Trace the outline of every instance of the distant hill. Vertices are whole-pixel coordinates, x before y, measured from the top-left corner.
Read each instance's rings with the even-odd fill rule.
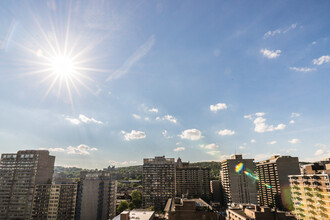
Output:
[[[141,180],[142,178],[142,165],[139,165],[135,166],[121,167],[115,168],[115,172],[119,174],[118,175],[119,179],[126,180],[132,180],[136,179],[137,180]],[[221,166],[219,162],[215,162],[214,161],[210,162],[198,162],[190,163],[191,165],[196,166],[200,166],[204,168],[210,168],[210,172],[211,180],[218,179],[219,177],[220,166]],[[67,175],[70,178],[79,178],[79,175],[81,171],[86,169],[84,169],[75,167],[69,167],[55,166],[54,172],[55,174],[59,173],[63,173]]]

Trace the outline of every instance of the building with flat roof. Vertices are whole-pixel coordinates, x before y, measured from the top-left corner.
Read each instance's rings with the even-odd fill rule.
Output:
[[[144,159],[143,163],[142,182],[143,189],[142,194],[142,204],[144,208],[148,208],[154,206],[155,210],[159,211],[163,210],[165,206],[168,199],[175,196],[175,162],[174,158],[165,158],[165,156],[160,157],[150,158]]]
[[[87,220],[94,219],[98,219],[102,220],[111,219],[116,216],[116,199],[117,185],[117,181],[112,179],[110,173],[105,171],[97,171],[93,172],[87,172],[82,174],[78,189],[79,194],[77,196],[77,206],[76,219]]]
[[[299,175],[300,171],[298,157],[284,156],[274,155],[270,159],[262,161],[257,164],[257,172],[259,180],[258,189],[258,201],[260,206],[276,207],[281,210],[292,210],[292,202],[291,198],[290,185],[288,175]]]
[[[227,213],[226,218],[226,220],[269,220],[273,219],[278,220],[293,220],[297,219],[294,216],[287,212],[274,210],[269,207],[265,207],[256,205],[248,204],[242,204],[234,205],[233,203],[234,206],[229,207],[226,212]]]
[[[35,192],[33,198],[32,215],[32,219],[64,219],[73,220],[75,216],[75,212],[77,189],[77,184],[39,184],[35,186]]]
[[[221,187],[222,187],[225,206],[232,203],[250,203],[257,204],[257,193],[256,180],[248,176],[243,173],[237,173],[235,169],[238,164],[243,163],[244,170],[248,170],[250,173],[254,174],[254,159],[243,159],[242,155],[232,155],[230,159],[223,160],[221,163],[220,176]]]
[[[1,155],[0,168],[0,219],[30,219],[32,212],[33,197],[35,190],[35,185],[40,184],[51,184],[54,168],[55,156],[51,156],[47,150],[23,150],[16,153],[4,154]]]
[[[330,164],[322,164],[316,163],[314,164],[305,165],[303,170],[303,174],[299,175],[289,175],[289,179],[292,198],[293,204],[293,211],[298,219],[330,219],[330,179]]]
[[[114,218],[111,220],[151,220],[155,219],[155,211],[152,211],[144,209],[134,209],[132,210],[128,210],[124,211],[118,215]]]
[[[210,205],[201,199],[195,199],[175,198],[170,198],[167,202],[166,206],[164,210],[165,214],[165,218],[169,220],[187,220],[185,219],[194,220],[216,220],[218,219],[218,215],[216,211],[214,211]]]
[[[192,166],[187,162],[183,163],[179,157],[176,164],[176,176],[175,174],[176,180],[175,190],[177,198],[183,195],[187,198],[201,198],[206,201],[209,202],[211,198],[210,187],[210,168],[203,168],[199,166]]]

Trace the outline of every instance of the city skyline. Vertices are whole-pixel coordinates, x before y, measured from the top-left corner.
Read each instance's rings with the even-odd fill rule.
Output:
[[[255,162],[267,159],[276,154],[298,156],[300,161],[315,161],[330,157],[329,122],[330,105],[327,101],[330,61],[328,20],[330,3],[323,1],[316,4],[312,1],[272,2],[258,1],[254,2],[224,1],[200,4],[196,1],[124,1],[88,1],[84,4],[72,1],[5,1],[0,3],[1,18],[0,37],[0,140],[2,153],[12,153],[22,149],[48,149],[56,158],[56,166],[75,166],[85,168],[102,168],[112,165],[119,166],[142,165],[143,159],[164,155],[170,158],[182,157],[186,161],[221,161],[233,154],[242,154],[244,158],[254,158]]]

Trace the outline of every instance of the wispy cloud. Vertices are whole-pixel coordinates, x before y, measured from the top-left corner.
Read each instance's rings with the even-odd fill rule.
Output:
[[[160,111],[156,108],[152,108],[147,111],[154,113],[158,113]]]
[[[251,139],[250,142],[252,143],[256,143],[256,140],[255,139]]]
[[[113,160],[109,160],[109,164],[113,166],[125,166],[137,164],[139,163],[136,161],[123,161],[121,162]]]
[[[210,151],[206,152],[208,154],[213,156],[218,154],[221,152],[217,150],[214,151]]]
[[[227,105],[224,103],[218,103],[215,105],[210,105],[210,111],[216,112],[220,110],[223,110],[227,109]]]
[[[174,116],[170,115],[166,115],[162,117],[156,117],[156,120],[166,120],[171,122],[175,124],[177,123],[177,120]]]
[[[185,149],[185,147],[178,147],[176,148],[172,151],[177,152],[184,151]]]
[[[132,114],[132,117],[136,119],[141,119],[141,116],[136,114]]]
[[[262,49],[261,48],[260,53],[262,53],[263,56],[267,58],[272,59],[279,57],[281,53],[281,50],[274,50]]]
[[[200,146],[201,148],[210,150],[214,150],[219,148],[219,146],[213,143],[211,144],[206,145],[202,144]]]
[[[78,125],[81,123],[90,124],[90,123],[99,124],[105,124],[101,121],[97,120],[92,117],[90,118],[82,114],[79,114],[78,118],[65,117],[65,120],[69,121],[71,124]]]
[[[166,131],[165,129],[162,133],[162,135],[166,138],[173,138],[173,136],[169,136],[168,133],[167,129]]]
[[[199,140],[203,137],[201,131],[200,131],[197,129],[186,129],[188,130],[184,130],[179,137],[181,137],[181,139],[195,140]]]
[[[50,151],[51,152],[55,153],[55,152],[71,154],[84,155],[89,155],[91,151],[97,151],[98,149],[94,147],[90,147],[86,145],[82,144],[75,147],[71,146],[69,146],[66,148],[43,148],[41,149],[46,149]]]
[[[300,67],[290,67],[290,69],[298,72],[309,72],[317,70],[314,68]]]
[[[135,51],[131,57],[130,56],[121,67],[109,76],[106,80],[107,81],[114,80],[112,79],[117,79],[126,74],[130,71],[131,67],[145,56],[152,48],[155,42],[155,38],[153,34],[146,42]]]
[[[276,141],[269,141],[271,142],[267,142],[267,144],[272,145],[276,144],[278,142]]]
[[[300,113],[293,112],[291,113],[291,117],[294,117],[292,118],[296,117],[300,117],[302,115]]]
[[[290,144],[297,144],[302,142],[298,139],[292,139],[288,141]]]
[[[219,134],[217,135],[226,136],[230,136],[235,134],[235,131],[227,129],[223,129],[225,130],[221,130],[217,132]]]
[[[275,35],[286,33],[291,30],[295,29],[297,27],[297,23],[293,23],[295,24],[291,24],[289,27],[285,28],[282,28],[274,30],[271,31],[271,30],[265,33],[264,36],[265,39],[271,37],[275,36]]]
[[[322,64],[330,62],[330,56],[328,55],[324,55],[326,56],[322,56],[316,59],[313,59],[313,64],[318,65],[322,65]]]
[[[141,139],[147,138],[146,137],[146,133],[142,131],[139,131],[133,130],[129,133],[125,132],[126,131],[121,131],[122,135],[123,134],[126,141]]]

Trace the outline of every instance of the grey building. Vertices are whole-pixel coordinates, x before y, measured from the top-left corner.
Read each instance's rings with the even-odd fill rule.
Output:
[[[260,206],[276,207],[281,210],[292,210],[292,205],[289,178],[288,180],[288,175],[300,175],[300,170],[298,157],[285,156],[273,155],[270,159],[262,161],[257,164],[257,173],[259,178],[258,191],[258,201]]]
[[[175,196],[175,162],[174,158],[165,158],[165,156],[160,157],[150,158],[144,159],[142,177],[143,192],[142,193],[142,204],[145,209],[153,205],[156,211],[162,211],[166,204],[168,199]]]
[[[176,164],[176,196],[179,197],[185,196],[185,198],[201,198],[205,201],[209,202],[211,198],[210,187],[210,168],[203,168],[199,166],[192,166],[187,162],[183,163],[179,157]]]
[[[76,212],[76,219],[87,220],[93,219],[102,220],[111,219],[116,216],[116,201],[117,181],[112,179],[110,173],[105,171],[101,171],[99,172],[90,172],[84,173],[81,179],[78,189],[79,196],[78,194],[79,201],[77,201],[77,210],[80,212]]]
[[[244,165],[244,170],[248,170],[252,174],[254,174],[254,159],[243,159],[241,155],[232,155],[230,159],[227,159],[221,162],[220,178],[221,186],[223,191],[224,201],[225,205],[232,203],[248,203],[257,204],[257,191],[256,180],[248,176],[243,173],[237,173],[235,170],[236,165],[243,163]]]
[[[0,219],[30,219],[32,211],[33,197],[35,190],[35,184],[50,184],[54,170],[54,166],[55,156],[50,156],[48,150],[24,150],[16,153],[4,154],[1,155],[0,170]]]
[[[222,195],[221,186],[219,185],[222,183],[218,180],[211,180],[210,183],[210,187],[212,199],[213,202],[221,202]]]

